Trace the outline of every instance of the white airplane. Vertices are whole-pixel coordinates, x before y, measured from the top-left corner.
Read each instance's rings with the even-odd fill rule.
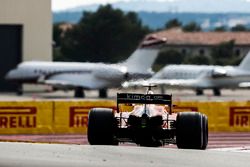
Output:
[[[238,88],[250,88],[250,51],[248,53],[239,65],[240,66],[223,66],[201,65],[168,65],[158,72],[151,78],[146,80],[139,80],[128,82],[126,82],[122,85],[125,87],[146,85],[153,84],[164,86],[176,87],[179,88],[190,88],[196,90],[196,95],[202,95],[204,89],[212,89],[215,96],[220,96],[221,94],[220,89],[225,88],[235,89]]]
[[[151,77],[153,73],[151,67],[158,55],[159,49],[166,41],[166,39],[160,39],[152,36],[146,38],[125,62],[114,64],[95,63],[65,62],[43,62],[37,61],[23,62],[14,69],[10,71],[6,74],[5,79],[11,81],[15,81],[21,84],[26,83],[45,84],[50,85],[57,89],[75,89],[75,97],[84,97],[84,89],[98,89],[100,97],[107,97],[107,89],[110,88],[120,87],[123,81],[132,79],[147,78]],[[20,95],[23,91],[19,91]]]

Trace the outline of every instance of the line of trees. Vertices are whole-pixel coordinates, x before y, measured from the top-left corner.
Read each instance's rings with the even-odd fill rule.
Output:
[[[131,12],[125,13],[119,9],[113,9],[111,5],[106,5],[104,6],[100,6],[96,12],[83,12],[83,15],[80,21],[70,29],[63,33],[63,36],[60,28],[60,24],[54,24],[54,39],[55,43],[54,54],[54,61],[74,61],[83,62],[87,61],[92,62],[111,62],[109,63],[120,61],[126,59],[137,46],[138,44],[145,35],[151,32],[151,31],[147,26],[143,25],[141,21],[135,12]]]
[[[184,25],[177,19],[172,19],[165,23],[164,29],[168,29],[175,28],[177,27],[182,29],[183,31],[188,32],[197,32],[202,31],[202,28],[197,23],[193,21],[189,23]],[[245,26],[242,24],[238,24],[230,28],[229,29],[224,26],[219,26],[217,27],[213,30],[211,30],[217,32],[221,32],[228,31],[235,32],[250,31],[250,29]]]

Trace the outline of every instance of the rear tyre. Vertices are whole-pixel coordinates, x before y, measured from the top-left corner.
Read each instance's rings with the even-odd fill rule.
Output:
[[[201,149],[205,150],[207,146],[208,142],[208,119],[206,115],[202,114],[203,129],[203,144]]]
[[[178,112],[176,123],[176,143],[178,148],[183,149],[202,149],[203,145],[203,121],[202,114],[197,112],[180,112],[179,114]]]
[[[115,131],[117,127],[116,122],[112,109],[104,108],[93,108],[95,109],[91,109],[89,113],[88,128],[87,135],[88,133],[88,140],[89,144],[94,145],[117,145],[118,143],[115,139]]]

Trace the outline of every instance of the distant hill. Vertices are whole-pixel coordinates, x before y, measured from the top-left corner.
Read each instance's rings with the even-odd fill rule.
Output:
[[[164,27],[165,23],[171,19],[176,18],[179,20],[184,24],[186,24],[192,21],[194,21],[201,25],[204,30],[209,30],[219,26],[231,27],[236,25],[238,24],[242,24],[248,27],[250,27],[250,13],[214,13],[216,14],[210,13],[190,13],[184,12],[184,13],[162,12],[137,12],[143,23],[153,29],[158,29]],[[53,19],[54,23],[59,22],[64,22],[77,23],[82,16],[83,11],[62,11],[64,12],[59,12],[53,13]]]
[[[137,12],[143,23],[153,29],[163,28],[164,24],[171,19],[176,18],[185,24],[194,21],[201,25],[204,30],[214,29],[216,27],[220,26],[231,27],[240,24],[250,27],[250,0],[164,0],[166,1],[160,0],[122,0],[111,4],[114,8],[118,8],[124,11],[133,11]],[[54,22],[60,22],[64,21],[74,23],[78,22],[82,15],[82,11],[95,11],[99,6],[99,4],[92,5],[86,5],[77,7],[54,13]]]
[[[135,11],[140,12],[138,11],[157,12],[193,12],[198,13],[196,12],[203,13],[226,13],[230,12],[243,13],[250,13],[250,1],[248,0],[120,0],[120,1],[112,3],[112,7],[119,8],[125,11]],[[70,9],[67,10],[69,11],[76,11],[91,10],[95,10],[98,8],[98,4],[93,4],[95,5],[85,5]]]

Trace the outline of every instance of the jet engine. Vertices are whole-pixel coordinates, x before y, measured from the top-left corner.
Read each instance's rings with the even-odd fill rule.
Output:
[[[97,68],[99,69],[94,71],[94,76],[100,79],[108,80],[112,82],[113,81],[120,81],[124,80],[128,78],[128,75],[126,67],[119,67],[121,68],[115,67],[99,67],[101,68]]]
[[[212,78],[216,78],[225,77],[227,76],[227,71],[225,69],[221,68],[216,68],[212,70],[212,75],[211,73]]]

